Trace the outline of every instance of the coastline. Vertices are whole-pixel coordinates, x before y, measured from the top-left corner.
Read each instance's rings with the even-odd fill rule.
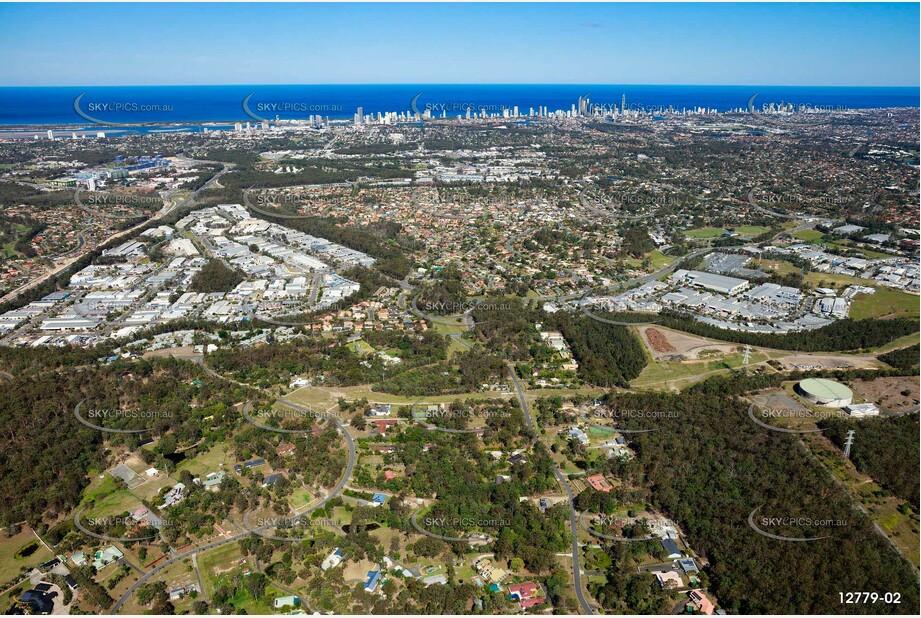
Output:
[[[571,111],[583,96],[594,108],[612,112],[623,111],[678,113],[703,109],[721,113],[790,105],[823,111],[918,108],[921,89],[910,86],[789,86],[663,85],[417,84],[357,84],[353,85],[326,85],[130,86],[50,87],[0,86],[0,129],[5,130],[61,127],[62,131],[87,126],[95,119],[115,131],[117,125],[170,127],[258,121],[262,118],[300,120],[318,116],[334,120],[349,120],[361,108],[366,116],[389,112],[430,111],[433,118],[456,118],[469,109],[493,112],[517,108],[523,117],[532,109]]]

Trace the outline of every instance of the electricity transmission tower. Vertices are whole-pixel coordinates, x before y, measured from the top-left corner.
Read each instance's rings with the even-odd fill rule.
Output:
[[[849,430],[846,435],[844,454],[845,457],[848,458],[850,457],[851,446],[852,446],[854,440],[855,430]]]

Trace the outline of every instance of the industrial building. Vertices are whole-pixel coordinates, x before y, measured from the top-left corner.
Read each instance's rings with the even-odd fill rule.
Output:
[[[746,280],[742,279],[699,271],[690,271],[682,269],[677,269],[671,278],[676,281],[683,282],[693,287],[698,287],[729,295],[733,295],[743,290],[750,283]]]
[[[880,412],[878,407],[871,403],[864,403],[862,404],[852,404],[844,406],[844,410],[851,418],[863,418],[875,416],[879,416]]]
[[[851,405],[853,398],[853,394],[850,388],[838,382],[820,378],[810,378],[797,383],[794,390],[806,400],[825,407],[840,408]]]

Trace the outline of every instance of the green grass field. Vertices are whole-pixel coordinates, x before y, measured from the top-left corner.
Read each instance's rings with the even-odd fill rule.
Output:
[[[612,428],[609,429],[597,427],[592,426],[588,428],[587,433],[591,435],[608,435],[612,434],[617,433],[616,429]]]
[[[753,260],[750,267],[767,271],[771,271],[781,275],[800,272],[800,269],[789,262],[778,260],[758,259],[760,260]]]
[[[505,394],[488,391],[423,397],[408,397],[372,391],[368,384],[359,386],[330,388],[318,387],[301,389],[296,392],[284,397],[284,399],[307,406],[318,405],[325,409],[329,406],[335,404],[340,396],[349,401],[365,398],[372,403],[410,404],[417,403],[450,403],[456,400],[464,400],[468,399],[479,400],[494,398],[506,398],[513,397],[512,393]]]
[[[97,500],[95,504],[86,512],[86,516],[91,517],[97,517],[116,516],[133,509],[141,505],[141,501],[126,489],[121,489]]]
[[[432,323],[431,327],[437,334],[446,335],[463,333],[467,331],[466,324],[463,319],[451,318],[457,322],[453,324],[448,324],[440,322],[436,322]]]
[[[15,579],[23,568],[31,568],[42,562],[50,559],[54,556],[43,544],[39,543],[37,538],[28,527],[24,527],[18,534],[9,538],[0,538],[0,583],[5,589],[5,584]],[[17,557],[17,553],[24,548],[29,547],[34,543],[36,544],[33,552],[27,556]]]
[[[639,376],[631,382],[631,386],[639,388],[647,387],[655,389],[667,388],[671,386],[681,388],[684,384],[706,374],[728,370],[742,365],[742,353],[734,353],[716,359],[686,362],[658,362],[650,360]],[[765,354],[757,350],[753,350],[750,359],[750,364],[761,362],[768,358]]]
[[[350,344],[354,352],[361,354],[373,354],[377,352],[372,346],[362,339],[358,339]]]
[[[673,262],[676,258],[672,256],[667,256],[663,254],[658,250],[653,250],[645,255],[643,258],[635,258],[627,259],[626,263],[634,267],[640,267],[645,259],[650,258],[651,266],[654,270],[664,267]]]
[[[198,564],[206,594],[211,598],[218,585],[218,579],[223,575],[237,569],[237,565],[242,557],[238,544],[234,543],[208,551],[198,557]]]
[[[294,509],[301,508],[313,500],[313,495],[307,490],[303,488],[299,488],[294,491],[291,496],[288,497],[288,504]]]
[[[205,452],[191,459],[183,460],[177,467],[176,474],[183,470],[188,470],[193,476],[200,477],[205,477],[208,473],[219,471],[221,463],[227,461],[227,455],[228,445],[223,443],[217,445]]]
[[[805,229],[797,232],[792,235],[796,238],[804,241],[809,243],[817,241],[823,237],[823,233],[813,229]]]
[[[747,236],[754,237],[769,231],[770,228],[762,226],[745,225],[735,228],[735,231],[743,236]]]
[[[875,282],[872,280],[858,278],[840,274],[813,272],[808,272],[804,278],[804,283],[810,286],[817,287],[844,288],[851,285],[865,285],[872,286]]]
[[[452,338],[449,342],[447,352],[449,359],[453,357],[455,354],[464,352],[468,349],[464,345]]]
[[[858,252],[867,258],[873,259],[880,258],[889,258],[893,257],[892,254],[884,253],[852,245],[849,241],[828,241],[821,244],[833,248]]]
[[[919,311],[919,297],[911,294],[888,288],[878,288],[875,294],[857,294],[851,306],[850,316],[854,319],[879,318],[912,317],[916,319],[921,317],[921,311]]]
[[[826,237],[822,232],[812,229],[804,229],[793,234],[793,237],[808,243],[820,244],[832,248],[843,250],[855,251],[867,258],[882,258],[891,257],[893,255],[853,245],[850,241],[841,237],[830,236]],[[822,239],[827,237],[827,241]]]
[[[84,490],[81,504],[84,505],[102,498],[119,490],[120,487],[116,479],[107,473],[103,474],[101,479],[98,473],[92,476],[89,486]]]

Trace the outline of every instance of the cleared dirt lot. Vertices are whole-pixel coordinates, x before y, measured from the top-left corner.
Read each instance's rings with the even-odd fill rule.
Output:
[[[921,397],[918,377],[894,377],[878,378],[870,381],[856,380],[851,384],[852,388],[857,396],[877,405],[881,411],[893,414],[898,414],[917,409]]]
[[[704,357],[713,357],[722,354],[731,354],[736,351],[737,345],[713,342],[703,338],[657,327],[646,327],[641,329],[642,339],[655,360],[681,360],[672,357],[680,355],[689,360],[695,360]]]
[[[160,357],[171,357],[187,358],[196,355],[193,345],[181,347],[166,348],[145,352],[142,356],[142,358]]]
[[[786,369],[799,369],[803,370],[814,369],[833,369],[856,368],[875,368],[879,366],[877,362],[871,358],[846,355],[825,355],[804,354],[788,356],[778,359]]]
[[[772,390],[763,391],[751,397],[752,400],[759,408],[771,410],[790,410],[803,412],[807,412],[808,409],[782,389],[770,389]]]
[[[650,347],[657,352],[665,353],[670,352],[674,352],[675,348],[670,344],[662,332],[654,328],[645,328],[644,334],[649,343]]]

